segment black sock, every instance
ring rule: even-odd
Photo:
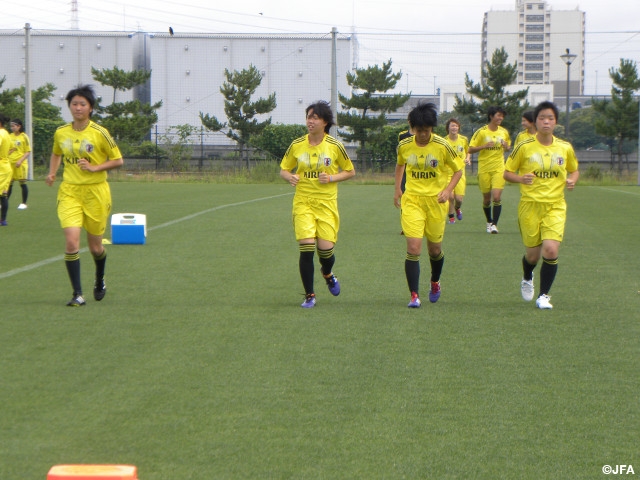
[[[2,195],[1,197],[0,195],[0,206],[1,210],[0,215],[0,219],[1,221],[5,221],[7,216],[8,206],[8,198],[6,195]]]
[[[22,202],[23,204],[27,204],[28,194],[28,187],[26,183],[21,183],[20,185],[22,193]]]
[[[543,257],[543,260],[540,273],[541,280],[540,289],[540,294],[548,294],[554,281],[557,272],[558,264],[558,259],[548,259]]]
[[[444,261],[444,253],[441,251],[439,255],[435,257],[430,256],[431,272],[431,282],[438,282],[440,278],[443,267]]]
[[[64,258],[70,281],[72,285],[73,291],[74,296],[78,295],[82,295],[82,289],[80,277],[80,268],[79,251],[74,253],[65,253]]]
[[[95,275],[97,280],[103,280],[105,272],[105,267],[107,254],[104,248],[102,252],[99,256],[93,256],[96,268],[96,275]]]
[[[315,245],[312,244],[299,245],[300,252],[299,263],[299,268],[305,294],[309,294],[314,293],[314,259]]]
[[[501,202],[494,202],[493,205],[493,224],[497,225],[498,223],[501,212]]]
[[[529,281],[532,279],[533,275],[533,270],[535,269],[536,265],[537,264],[531,264],[527,261],[525,256],[522,257],[523,275],[523,279]]]
[[[420,264],[419,261],[420,255],[412,255],[407,252],[405,262],[405,272],[409,289],[412,292],[419,293]]]
[[[491,212],[491,205],[483,205],[483,209],[486,219],[487,223],[492,223]]]
[[[323,275],[328,275],[332,273],[332,269],[335,263],[335,257],[333,248],[326,250],[322,250],[318,249],[319,261],[321,265],[321,271]]]

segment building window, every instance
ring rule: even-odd
[[[534,42],[543,42],[544,40],[544,35],[540,34],[527,34],[525,38],[527,40],[525,41]]]
[[[525,74],[525,81],[542,81],[543,79],[543,73],[529,73]]]
[[[544,32],[544,25],[540,24],[527,24],[526,27],[525,31],[528,32]]]
[[[526,54],[525,57],[525,61],[543,61],[544,56],[542,55],[544,54]]]
[[[525,65],[525,71],[542,71],[543,69],[543,64],[541,63],[530,63]]]
[[[544,22],[544,15],[526,15],[526,22],[529,23],[540,23]]]
[[[543,44],[526,44],[525,47],[525,51],[543,51],[544,47]]]

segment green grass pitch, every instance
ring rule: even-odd
[[[342,284],[341,296],[332,298],[316,272],[317,307],[305,311],[290,217],[292,190],[288,185],[227,185],[112,182],[113,212],[145,213],[148,224],[147,245],[108,245],[107,296],[100,304],[91,299],[93,263],[85,248],[81,254],[83,282],[89,305],[74,310],[64,306],[72,294],[62,259],[64,243],[55,212],[55,189],[33,181],[28,211],[16,211],[18,190],[14,191],[7,226],[0,228],[0,479],[8,480],[44,479],[50,467],[57,464],[117,463],[137,465],[140,480],[235,479],[396,479],[516,479],[603,478],[603,465],[632,464],[639,473],[638,440],[640,436],[640,314],[640,188],[580,186],[568,194],[568,222],[552,297],[553,311],[541,311],[519,297],[522,249],[516,221],[517,187],[505,188],[499,235],[487,235],[477,185],[468,186],[463,221],[447,227],[444,242],[445,261],[440,302],[431,305],[426,298],[430,267],[425,248],[422,258],[423,308],[411,311],[404,272],[405,240],[400,234],[399,213],[393,206],[393,186],[340,185],[341,228],[334,270]]]

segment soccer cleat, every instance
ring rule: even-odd
[[[94,286],[93,292],[94,298],[96,301],[100,301],[103,299],[106,294],[106,285],[104,279],[98,280],[96,279]]]
[[[437,302],[439,298],[441,293],[440,282],[433,282],[432,280],[431,285],[431,289],[429,293],[429,299],[431,303],[433,303]]]
[[[449,217],[448,222],[450,224],[455,224],[455,218],[453,217]]]
[[[491,234],[498,234],[499,232],[497,226],[495,224],[491,224],[490,231]]]
[[[533,275],[531,280],[522,279],[521,284],[521,294],[523,299],[528,302],[532,300],[534,295],[534,290]]]
[[[542,309],[552,309],[553,307],[551,303],[550,302],[550,298],[547,294],[542,294],[537,298],[536,303],[537,308]]]
[[[0,222],[0,226],[6,226],[8,225],[6,221],[7,220],[1,220]]]
[[[65,305],[72,307],[77,307],[86,305],[86,301],[84,299],[82,295],[78,295],[74,294],[73,298]]]
[[[491,229],[492,225],[491,223],[487,223],[486,226],[486,231],[487,233],[491,233]]]
[[[323,275],[327,284],[328,288],[330,292],[333,296],[338,296],[340,293],[340,284],[338,280],[334,274],[330,273],[327,277]]]
[[[411,292],[411,299],[409,303],[408,304],[408,308],[420,308],[421,304],[421,302],[417,293],[415,292]]]
[[[315,306],[316,302],[315,294],[311,293],[313,294],[308,294],[305,296],[305,300],[301,305],[301,307],[306,308],[311,308]]]
[[[463,215],[462,214],[461,209],[457,208],[459,209],[456,209],[456,216],[459,222],[460,221],[463,219]]]
[[[26,204],[25,203],[21,203],[17,208],[19,210],[24,210],[28,208]]]

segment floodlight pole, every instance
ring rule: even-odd
[[[337,74],[337,35],[338,31],[336,27],[332,27],[332,47],[331,70],[331,107],[334,113],[334,124],[330,130],[330,134],[337,139],[337,126],[338,104]]]
[[[34,143],[33,138],[33,126],[32,103],[31,89],[30,70],[30,43],[31,27],[29,23],[26,23],[24,28],[25,32],[25,99],[24,97],[25,112],[24,116],[25,120],[25,132],[32,146],[32,151],[27,160],[28,166],[28,180],[33,180],[33,174],[34,158],[33,147]]]
[[[577,55],[575,54],[571,54],[569,48],[567,48],[566,53],[560,56],[567,66],[566,94],[566,117],[565,136],[567,140],[569,140],[570,134],[570,117],[569,119],[570,111],[570,66],[572,62],[576,59]]]

